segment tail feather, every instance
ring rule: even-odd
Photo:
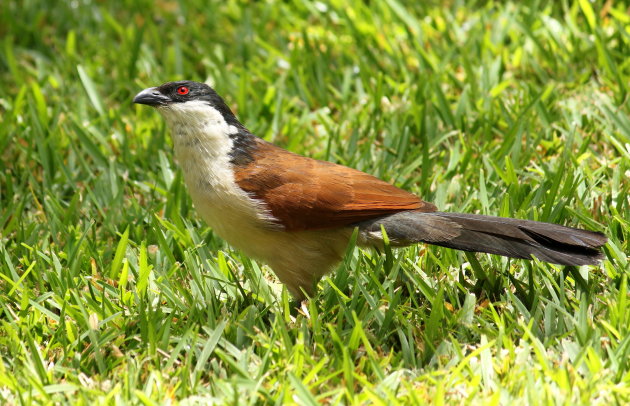
[[[361,223],[359,227],[367,236],[376,239],[382,224],[394,245],[408,245],[412,243],[421,242],[467,251],[491,253],[516,258],[531,259],[532,255],[546,262],[567,265],[578,265],[595,264],[604,257],[599,248],[606,243],[607,237],[602,233],[548,223],[499,217],[470,214],[438,212],[426,213],[415,211],[406,211],[382,218]]]

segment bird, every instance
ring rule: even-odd
[[[383,247],[386,236],[392,248],[424,243],[465,251],[495,254],[513,258],[530,259],[534,256],[543,261],[563,265],[596,265],[604,257],[600,248],[608,241],[604,233],[542,222],[484,215],[439,211],[435,205],[389,183],[356,169],[299,155],[257,137],[245,127],[215,90],[204,83],[184,79],[141,90],[132,102],[156,108],[170,129],[175,157],[179,164],[193,204],[203,220],[224,240],[250,257],[268,264],[297,301],[313,297],[318,281],[341,261],[356,228],[356,244],[361,247]]]

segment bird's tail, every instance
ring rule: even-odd
[[[557,264],[570,265],[595,264],[604,257],[599,248],[607,242],[607,237],[602,233],[540,222],[499,217],[459,213],[406,211],[397,213],[383,218],[367,221],[358,225],[367,240],[377,239],[383,225],[393,245],[407,245],[417,242],[422,242],[467,251],[488,253],[517,258],[531,259],[532,255],[544,261]]]

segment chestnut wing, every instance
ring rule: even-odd
[[[255,198],[263,201],[276,219],[289,231],[294,231],[336,228],[406,210],[416,210],[428,212],[436,211],[436,207],[407,192],[377,178],[357,170],[328,162],[308,158],[292,153],[261,140],[257,140],[253,160],[234,167],[235,179],[239,187]]]

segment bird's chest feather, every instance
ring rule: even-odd
[[[261,202],[252,198],[238,186],[234,178],[233,167],[229,154],[233,146],[233,141],[229,136],[230,128],[223,123],[209,120],[202,123],[191,131],[190,124],[178,126],[176,122],[172,127],[176,157],[182,169],[185,181],[194,204],[203,219],[223,238],[234,245],[239,246],[246,242],[248,236],[259,233],[274,227],[274,223]]]

